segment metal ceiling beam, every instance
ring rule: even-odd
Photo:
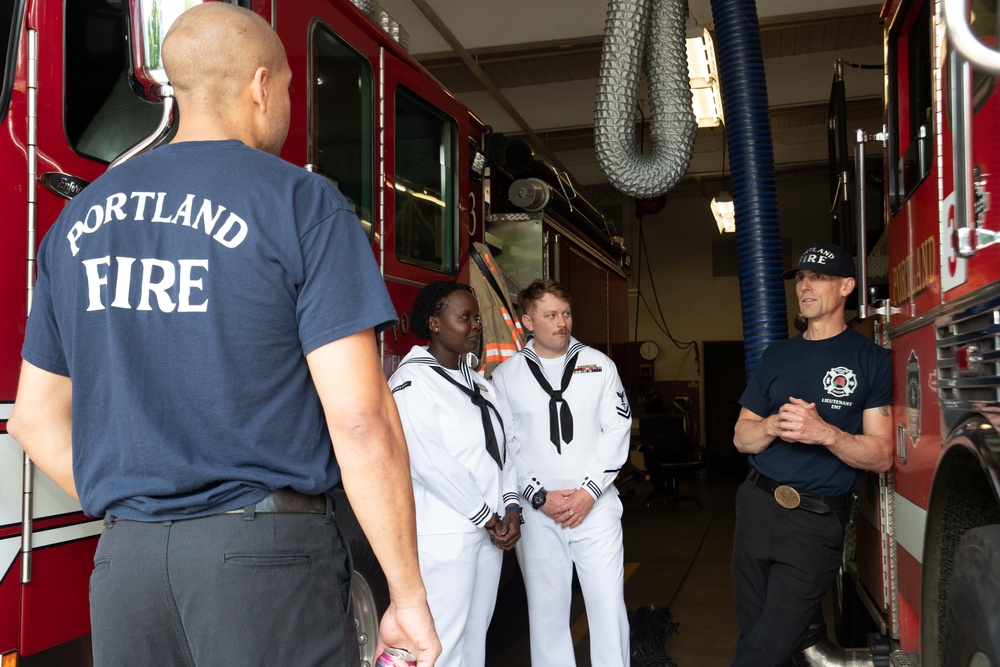
[[[469,52],[425,0],[412,0],[413,4],[424,16],[452,48],[455,53],[494,99],[511,117],[522,130],[533,150],[541,154],[554,166],[560,171],[568,173],[567,169],[550,150],[485,72],[472,57]]]
[[[881,21],[876,10],[822,17],[815,16],[809,21],[774,20],[768,25],[761,24],[762,47],[765,59],[830,51],[835,52],[852,48],[883,46]],[[553,81],[564,75],[571,62],[582,58],[593,59],[593,73],[576,71],[576,75],[563,80],[597,78],[603,41],[603,34],[586,37],[486,47],[465,51],[491,81],[504,80],[505,73],[513,69],[543,70]],[[415,57],[429,70],[446,78],[456,78],[448,73],[466,64],[452,51],[419,54]],[[462,80],[469,82],[463,72]]]
[[[829,103],[825,102],[770,108],[770,114],[772,129],[781,128],[823,126],[827,123]],[[568,151],[593,149],[594,143],[593,127],[562,128],[541,131],[539,136],[552,150],[561,152]],[[865,125],[882,121],[883,103],[881,97],[868,97],[848,100],[846,106],[851,124]],[[725,133],[724,127],[698,129],[698,136],[719,136]],[[509,135],[513,138],[521,138],[520,135]]]

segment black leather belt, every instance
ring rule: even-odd
[[[781,485],[756,471],[752,466],[747,478],[752,486],[772,495],[780,505],[789,509],[797,508],[820,514],[826,514],[834,510],[840,511],[847,509],[850,495],[826,496],[801,492],[788,485]]]
[[[314,495],[307,495],[288,488],[283,488],[274,491],[253,505],[254,513],[271,514],[325,514],[327,510],[327,498],[324,494]],[[247,511],[245,507],[223,512],[227,514],[243,514]]]

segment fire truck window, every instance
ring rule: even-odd
[[[367,59],[347,45],[321,24],[315,24],[312,37],[312,91],[310,152],[312,161],[318,172],[333,181],[353,206],[369,238],[373,238],[373,141],[373,77],[371,67]]]
[[[78,152],[108,163],[141,139],[154,131],[160,118],[162,106],[146,102],[131,91],[125,78],[126,64],[121,0],[74,0],[65,3],[65,130],[70,145]]]
[[[932,95],[930,2],[926,0],[912,5],[910,13],[901,18],[889,33],[889,96],[890,152],[893,162],[890,172],[890,198],[892,209],[897,210],[929,173],[932,156]]]
[[[395,156],[395,249],[400,260],[450,274],[455,271],[457,216],[455,173],[457,137],[456,123],[448,116],[427,104],[405,89],[399,88],[396,93]]]
[[[20,18],[24,5],[24,0],[7,2],[4,7],[0,9],[0,39],[4,40],[0,45],[0,97],[0,117],[6,114],[12,90],[18,43],[18,37],[20,33]]]

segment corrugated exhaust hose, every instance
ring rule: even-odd
[[[622,193],[639,198],[650,198],[667,192],[682,178],[690,162],[697,126],[693,111],[685,40],[686,0],[609,0],[595,109],[595,145],[598,161],[609,182]],[[637,144],[635,120],[640,77],[645,54],[651,110],[651,146],[647,155],[640,154]]]
[[[781,278],[783,263],[774,163],[765,72],[755,0],[711,0],[716,37],[715,41],[726,124],[726,134],[731,158],[732,192],[736,216],[736,240],[743,327],[746,376],[752,378],[762,353],[772,342],[787,338],[786,284]]]

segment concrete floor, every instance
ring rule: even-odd
[[[629,611],[651,604],[670,608],[674,621],[680,623],[679,634],[670,635],[666,643],[666,652],[681,667],[723,667],[729,664],[735,650],[738,628],[733,608],[730,560],[735,519],[734,500],[736,488],[745,474],[744,470],[712,471],[704,479],[690,478],[681,481],[682,493],[700,496],[703,502],[702,509],[690,501],[668,506],[656,501],[647,509],[645,497],[652,486],[642,481],[634,482],[631,498],[623,491],[625,555],[625,600]],[[515,566],[509,569],[510,579],[502,583],[497,606],[487,642],[487,667],[529,666],[526,606],[522,582]],[[589,638],[582,598],[577,591],[574,597],[571,615],[578,667],[589,667]]]

